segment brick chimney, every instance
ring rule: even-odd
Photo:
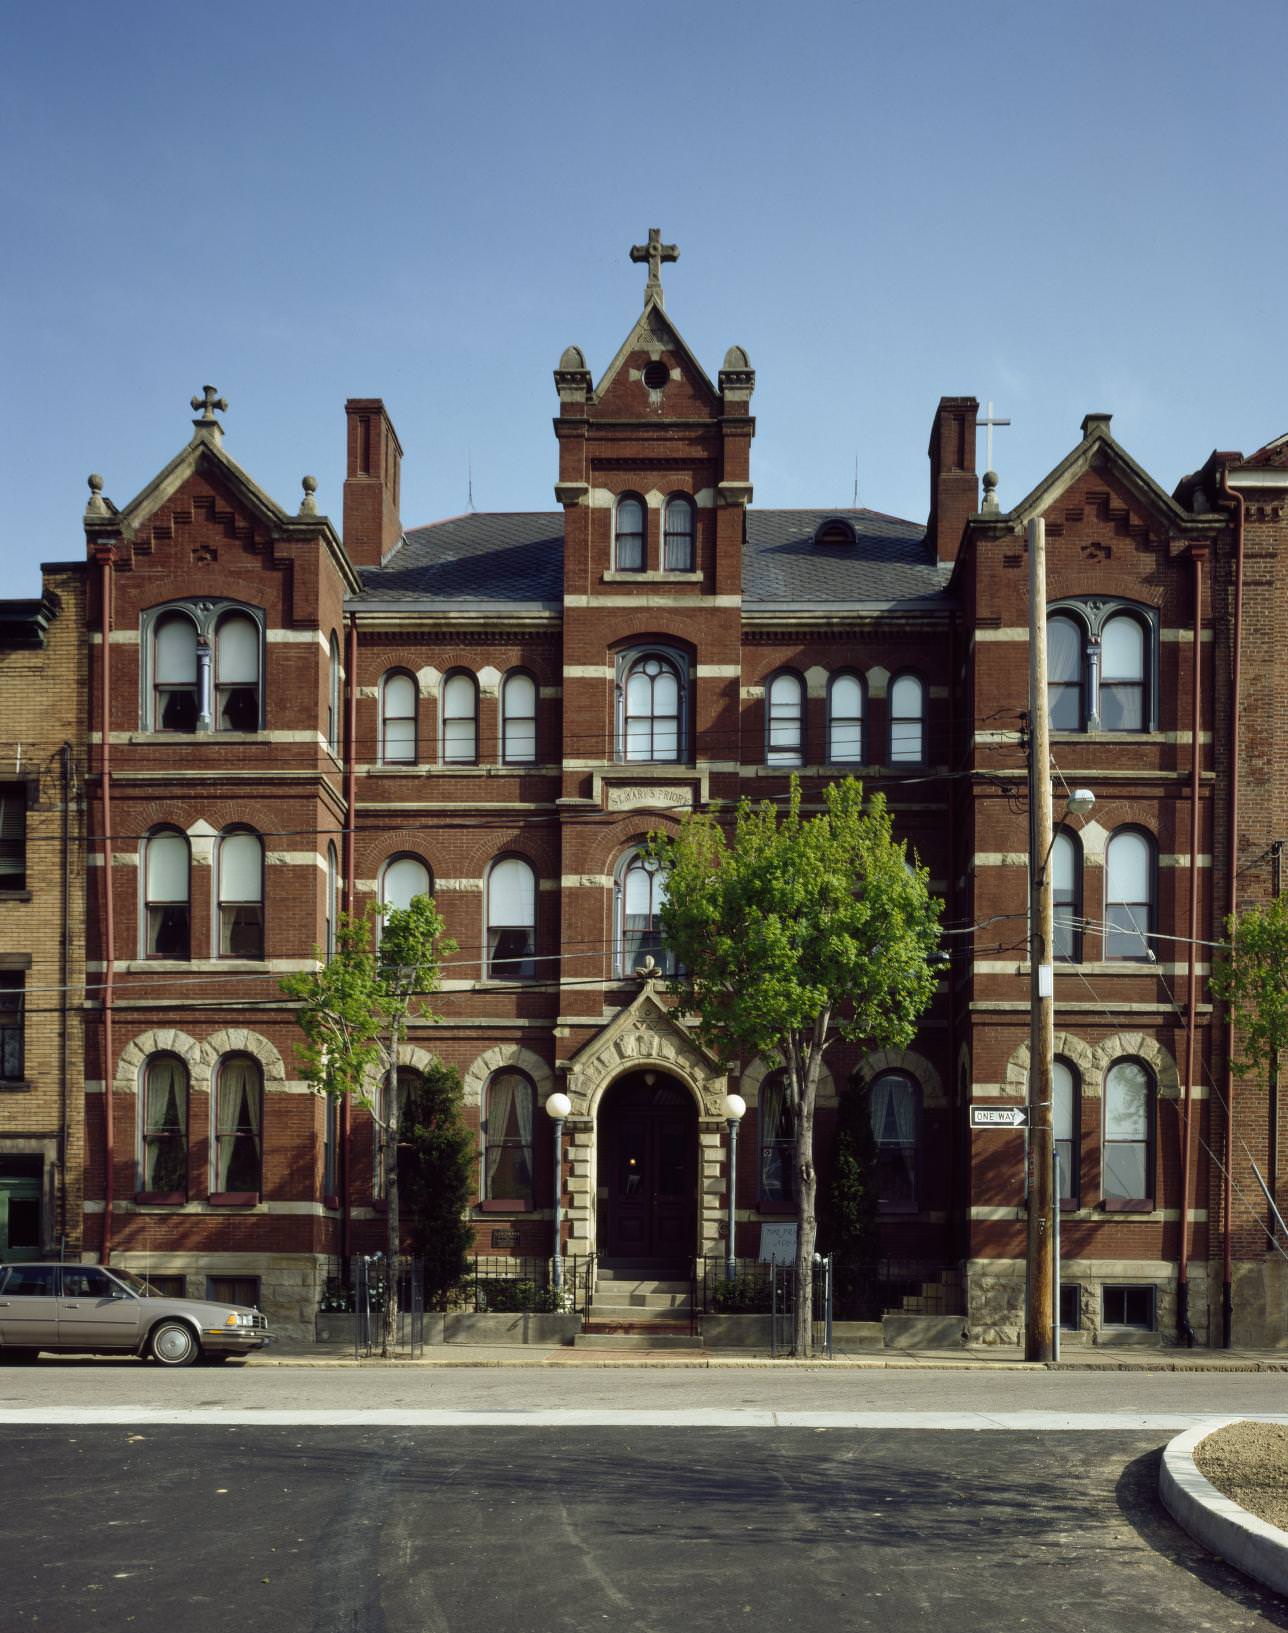
[[[967,518],[978,510],[979,498],[976,470],[976,434],[979,403],[974,397],[941,397],[935,416],[928,449],[931,467],[931,495],[928,536],[940,563],[953,563],[957,556]]]
[[[343,497],[343,540],[349,558],[356,566],[378,566],[401,537],[400,488],[401,445],[381,398],[347,400],[345,407],[347,422],[347,472]]]

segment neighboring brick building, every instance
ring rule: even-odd
[[[0,750],[0,1261],[81,1252],[84,1157],[82,992],[84,980],[86,854],[82,772],[86,722],[83,568],[74,564],[45,566],[40,599],[0,602],[0,714],[5,722]]]
[[[793,1211],[783,1152],[790,1130],[770,1061],[728,1079],[675,1021],[640,961],[666,958],[655,933],[656,883],[637,855],[646,833],[695,804],[784,794],[795,770],[808,794],[848,771],[882,792],[946,902],[952,966],[911,1050],[870,1056],[840,1043],[829,1054],[819,1123],[822,1166],[838,1087],[855,1077],[870,1086],[879,1139],[885,1252],[963,1285],[968,1327],[982,1340],[1016,1333],[1024,1246],[1021,1137],[967,1132],[970,1099],[1022,1099],[1027,1063],[1026,522],[1047,518],[1056,787],[1092,786],[1098,805],[1057,842],[1057,1136],[1065,1145],[1064,1258],[1084,1332],[1175,1331],[1182,1259],[1197,1338],[1220,1341],[1223,1282],[1234,1284],[1234,1340],[1288,1335],[1252,1161],[1278,1186],[1278,1120],[1265,1088],[1238,1088],[1230,1233],[1222,1200],[1226,1042],[1212,1024],[1204,946],[1188,993],[1189,890],[1197,887],[1199,936],[1212,940],[1230,901],[1232,767],[1239,766],[1238,902],[1268,890],[1280,788],[1276,547],[1287,475],[1281,444],[1253,458],[1222,454],[1169,498],[1091,415],[1069,457],[1010,513],[978,491],[975,399],[943,398],[933,420],[929,527],[867,511],[750,509],[753,369],[735,345],[713,383],[664,312],[655,254],[642,314],[598,384],[572,345],[556,369],[557,511],[465,516],[404,532],[399,513],[400,444],[380,400],[350,400],[343,543],[306,488],[299,515],[286,514],[225,453],[209,388],[189,446],[121,511],[95,493],[88,510],[91,755],[106,900],[93,903],[88,1061],[90,1134],[85,1248],[164,1275],[231,1282],[289,1326],[305,1327],[338,1254],[381,1244],[370,1119],[339,1119],[302,1084],[278,977],[325,949],[338,907],[432,890],[457,942],[433,1025],[414,1026],[402,1062],[410,1074],[437,1057],[459,1067],[482,1146],[475,1220],[480,1251],[548,1253],[554,1194],[544,1100],[557,1087],[572,1097],[563,1177],[567,1251],[663,1262],[722,1250],[728,1089],[748,1100],[737,1182],[738,1252],[755,1254],[761,1226]],[[1231,728],[1237,561],[1244,566],[1240,735]],[[1194,654],[1203,653],[1197,765],[1191,719]],[[1189,1179],[1181,1180],[1186,1108],[1191,1110]]]

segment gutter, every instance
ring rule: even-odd
[[[110,548],[100,555],[100,716],[102,724],[99,765],[100,775],[103,935],[104,976],[102,994],[104,1174],[104,1210],[99,1262],[110,1265],[114,1196],[114,1132],[113,1099],[114,1056],[113,1039],[114,920],[112,873],[111,757],[111,617],[114,553]]]

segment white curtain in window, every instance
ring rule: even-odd
[[[512,1072],[504,1072],[497,1075],[488,1086],[486,1110],[486,1195],[494,1197],[494,1180],[505,1149],[505,1142],[518,1142],[523,1146],[527,1161],[524,1166],[530,1168],[535,1097],[532,1085],[523,1075]]]
[[[259,667],[259,631],[254,621],[242,615],[234,615],[224,619],[218,627],[217,638],[216,679],[218,684],[252,686],[258,683]]]
[[[416,684],[408,674],[394,674],[386,677],[384,683],[383,760],[394,763],[409,763],[415,760],[417,696]]]
[[[248,1059],[235,1057],[222,1062],[219,1067],[216,1120],[216,1192],[258,1192],[260,1183],[261,1082],[258,1064]]]
[[[1107,861],[1108,887],[1110,900],[1116,902],[1143,902],[1149,900],[1150,847],[1142,835],[1132,832],[1117,834],[1109,843]]]
[[[884,1075],[877,1078],[871,1088],[870,1111],[873,1134],[878,1144],[912,1146],[915,1142],[915,1108],[912,1086],[900,1076]]]
[[[1145,640],[1143,627],[1134,617],[1120,616],[1109,619],[1103,627],[1101,634],[1101,668],[1102,682],[1142,682],[1144,677],[1145,657]]]
[[[535,924],[535,878],[532,870],[526,862],[516,858],[508,858],[496,864],[489,875],[489,926],[530,926]]]
[[[155,635],[156,681],[158,685],[195,685],[197,676],[196,629],[187,617],[168,617],[159,622]]]
[[[177,833],[163,833],[149,837],[146,846],[146,896],[150,903],[184,903],[188,902],[189,852],[187,840]]]
[[[262,850],[259,838],[254,834],[238,832],[224,836],[220,841],[219,854],[219,885],[221,902],[260,902],[262,893]]]
[[[894,762],[904,761],[919,762],[923,759],[923,688],[920,679],[914,676],[901,676],[892,685],[890,692],[891,734],[890,760]]]
[[[472,679],[463,673],[448,677],[443,694],[443,760],[449,763],[461,763],[473,761],[476,756],[476,693]]]
[[[1150,1079],[1143,1067],[1132,1061],[1119,1061],[1111,1067],[1106,1083],[1105,1130],[1107,1139],[1116,1140],[1143,1141],[1148,1137],[1149,1125]]]
[[[833,680],[830,692],[829,747],[829,763],[858,762],[862,754],[862,730],[863,696],[862,685],[856,676],[842,674]]]
[[[536,687],[531,677],[524,674],[513,674],[505,681],[502,698],[503,728],[503,759],[511,763],[531,762],[536,756],[535,719],[536,711]]]
[[[171,1057],[160,1057],[149,1062],[146,1071],[144,1125],[145,1132],[143,1190],[155,1192],[186,1191],[186,1137],[187,1075],[183,1064]]]
[[[1053,1138],[1058,1141],[1072,1141],[1073,1133],[1074,1079],[1070,1067],[1059,1059],[1053,1063]]]
[[[334,751],[338,746],[340,731],[340,683],[341,677],[339,648],[336,636],[332,633],[329,644],[328,707],[328,745]]]
[[[769,718],[767,761],[771,764],[781,763],[790,764],[799,763],[802,756],[803,732],[803,689],[800,679],[796,675],[784,674],[774,678],[770,684],[768,700]]]
[[[407,909],[416,895],[430,895],[430,878],[428,868],[419,859],[411,857],[400,857],[388,864],[383,875],[382,886],[382,901],[391,908]]]

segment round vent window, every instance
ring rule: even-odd
[[[667,366],[662,362],[654,361],[645,366],[642,377],[645,385],[649,390],[660,390],[668,384],[670,377],[670,372]]]

